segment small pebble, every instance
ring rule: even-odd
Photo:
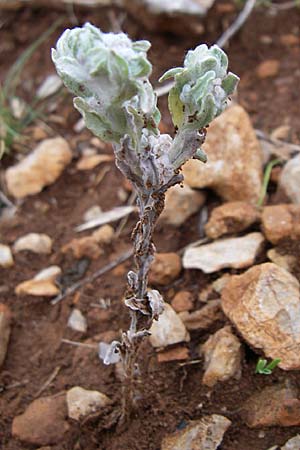
[[[106,395],[102,393],[97,391],[87,390],[81,387],[77,386],[68,390],[66,398],[67,400],[68,415],[71,419],[78,420],[89,415],[89,414],[94,413],[99,410],[110,404],[110,399]]]
[[[193,307],[193,295],[188,291],[181,291],[176,294],[171,303],[171,304],[173,308],[176,312],[188,311],[192,309]]]
[[[72,329],[79,332],[84,333],[87,331],[87,323],[86,319],[83,315],[79,309],[74,309],[69,317],[67,325]]]
[[[9,246],[2,244],[0,244],[0,267],[7,268],[13,266],[14,262],[11,250]]]
[[[14,244],[13,248],[14,252],[27,251],[31,251],[38,254],[50,254],[52,250],[52,240],[49,236],[45,234],[33,233],[29,233],[17,239]]]

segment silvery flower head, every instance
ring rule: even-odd
[[[189,124],[196,127],[201,128],[207,125],[225,109],[228,98],[234,91],[239,79],[235,74],[227,72],[228,64],[228,59],[225,53],[216,45],[209,48],[204,43],[187,53],[184,62],[184,67],[171,69],[162,76],[160,81],[163,81],[174,76],[175,82],[175,86],[171,89],[169,97],[169,108],[171,112],[174,124],[178,127]]]
[[[159,120],[156,105],[156,97],[148,80],[152,67],[147,58],[147,52],[150,47],[149,41],[139,41],[133,42],[123,33],[105,33],[88,23],[81,28],[67,29],[58,40],[56,49],[52,49],[52,58],[58,72],[68,89],[77,96],[74,101],[75,106],[82,114],[88,127],[97,135],[105,140],[119,142],[122,136],[129,133],[128,126],[128,120],[136,120],[139,114],[143,119],[153,115]]]

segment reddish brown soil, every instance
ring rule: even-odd
[[[116,379],[113,368],[104,366],[93,352],[61,343],[62,338],[82,340],[107,331],[125,329],[128,322],[127,312],[120,302],[125,288],[125,274],[131,260],[82,289],[79,296],[69,296],[56,306],[51,306],[49,300],[29,297],[17,298],[14,293],[15,286],[49,264],[60,264],[65,275],[61,281],[64,287],[113,260],[130,246],[130,234],[135,221],[132,217],[117,240],[97,262],[77,261],[60,253],[61,246],[74,237],[74,226],[80,223],[84,212],[92,205],[99,204],[104,210],[121,204],[116,191],[124,182],[114,165],[98,186],[94,181],[102,168],[83,173],[76,171],[74,161],[58,181],[40,194],[23,202],[16,221],[1,230],[1,242],[11,244],[18,237],[31,231],[48,233],[54,240],[54,253],[50,257],[19,253],[14,268],[0,271],[1,288],[0,299],[13,310],[14,322],[6,362],[0,374],[0,448],[7,450],[28,450],[34,447],[21,443],[11,437],[11,422],[14,417],[23,412],[53,371],[59,366],[58,375],[41,395],[50,395],[77,385],[102,391],[119,403],[120,397],[120,382]],[[144,379],[139,408],[125,432],[118,434],[114,428],[104,429],[105,419],[94,418],[81,425],[70,422],[71,428],[63,443],[52,447],[53,450],[159,450],[162,437],[183,425],[185,421],[213,413],[225,414],[233,422],[224,438],[220,450],[265,450],[276,444],[282,444],[289,438],[300,432],[300,427],[250,430],[240,421],[238,413],[243,402],[249,395],[277,381],[290,379],[299,384],[299,372],[286,372],[276,369],[274,374],[268,377],[253,375],[257,356],[248,349],[245,355],[241,380],[219,384],[211,391],[201,385],[202,364],[181,366],[177,363],[158,364],[153,351],[146,345],[149,370]],[[234,38],[228,50],[232,69],[242,77],[238,98],[250,113],[255,126],[267,132],[284,123],[291,124],[293,142],[300,143],[299,103],[300,45],[289,47],[281,43],[281,36],[293,32],[299,33],[300,11],[295,9],[272,16],[265,8],[256,11],[240,33]],[[0,78],[3,82],[6,71],[23,50],[60,16],[62,12],[24,9],[7,15],[1,30],[0,51],[2,64]],[[181,63],[184,52],[198,43],[197,39],[150,33],[128,18],[122,27],[133,38],[149,38],[153,44],[150,57],[154,65],[154,81],[166,69]],[[29,100],[34,90],[47,74],[54,71],[48,52],[64,28],[74,26],[67,17],[61,26],[45,44],[35,53],[23,72],[20,93]],[[63,117],[62,124],[56,125],[48,116],[47,121],[54,133],[60,133],[70,141],[76,160],[81,146],[92,138],[87,131],[75,136],[73,126],[79,117],[72,107],[71,96],[61,96],[55,114]],[[159,226],[155,236],[155,243],[159,251],[177,251],[190,242],[199,238],[198,217],[194,216],[183,226],[177,229]],[[167,301],[182,287],[196,294],[220,273],[207,277],[198,271],[187,271],[182,277],[163,291]],[[202,41],[212,43],[233,18],[235,13],[221,13],[219,7],[215,7],[206,19],[207,29]],[[74,302],[88,318],[88,332],[84,336],[71,331],[65,325]],[[276,78],[258,80],[254,68],[265,59],[279,59],[280,70]],[[106,30],[110,27],[107,10],[97,13],[75,10],[80,24],[88,20]],[[195,357],[195,347],[223,324],[219,323],[207,333],[193,333],[190,347],[191,357]],[[100,298],[111,299],[111,306],[106,314],[92,307]],[[7,166],[15,160],[14,154],[4,159],[3,165]],[[210,194],[208,201],[209,207],[220,201]],[[273,41],[269,44],[262,43],[262,37],[268,35]],[[170,120],[167,116],[165,126],[170,127]],[[28,147],[33,148],[36,142],[30,142]],[[166,100],[162,98],[161,102],[164,108]]]

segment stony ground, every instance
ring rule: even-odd
[[[98,14],[90,10],[68,9],[66,18],[60,9],[43,10],[28,8],[5,12],[0,48],[3,64],[1,83],[16,57],[59,17],[64,21],[37,50],[22,71],[16,95],[30,103],[36,95],[35,107],[42,107],[43,113],[23,130],[1,162],[0,231],[0,442],[4,450],[46,449],[57,450],[189,450],[191,435],[196,436],[197,448],[229,450],[300,450],[300,412],[299,376],[300,364],[300,270],[300,147],[299,102],[300,48],[299,9],[280,11],[275,8],[257,9],[228,48],[232,70],[241,76],[239,91],[230,108],[209,126],[205,149],[208,155],[207,165],[192,161],[184,166],[185,186],[173,188],[168,194],[165,209],[154,235],[158,253],[151,270],[150,284],[162,292],[166,302],[165,312],[153,327],[150,339],[143,346],[140,357],[141,380],[137,390],[137,407],[126,430],[116,429],[114,418],[120,404],[123,369],[118,365],[105,367],[98,356],[98,344],[112,342],[128,324],[128,315],[123,303],[126,273],[132,265],[130,234],[137,218],[131,186],[120,175],[113,163],[112,149],[84,129],[69,97],[55,76],[49,56],[50,48],[65,27],[89,20],[106,30],[112,29],[121,17],[119,10],[104,8]],[[143,15],[143,25],[135,17],[127,16],[121,26],[134,38],[149,38],[154,44],[149,56],[154,64],[153,82],[168,68],[180,64],[185,50],[195,46],[200,40],[212,43],[236,16],[236,6],[231,3],[216,3],[203,23],[203,36],[197,36],[183,26],[179,35]],[[13,114],[22,118],[22,101],[9,99]],[[173,132],[169,116],[165,114],[160,128],[164,132]],[[255,373],[259,357],[268,360],[260,366],[260,373]],[[166,97],[159,100],[162,111],[166,113]],[[268,370],[267,364],[275,360],[278,365]],[[153,31],[158,24],[161,32]]]

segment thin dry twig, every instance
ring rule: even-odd
[[[181,255],[185,252],[184,251],[188,249],[189,248],[197,247],[197,246],[208,243],[211,240],[207,237],[205,237],[201,239],[190,243],[186,245],[177,251],[178,254]]]
[[[280,11],[287,10],[295,8],[299,8],[299,2],[296,1],[298,0],[293,0],[283,3],[271,3],[269,6],[269,8],[276,11]]]
[[[185,362],[179,363],[179,366],[183,367],[188,365],[192,365],[201,363],[201,359],[196,359],[198,360],[192,360]]]
[[[123,230],[129,218],[129,215],[128,215],[124,217],[119,224],[117,229],[115,233],[115,238],[118,238]],[[137,196],[136,192],[134,191],[133,191],[130,196],[127,206],[133,206],[136,200]]]
[[[237,33],[246,21],[250,15],[256,3],[256,0],[247,0],[244,7],[230,27],[226,30],[216,42],[217,45],[222,48],[223,47],[227,44],[230,39]]]
[[[3,390],[7,390],[16,388],[25,386],[25,385],[29,383],[29,380],[24,380],[22,381],[13,383],[9,385],[5,386],[3,386]],[[0,392],[2,392],[2,385],[0,388]]]
[[[133,256],[133,249],[132,249],[122,254],[118,259],[111,262],[105,266],[101,268],[89,276],[75,283],[66,289],[67,290],[54,298],[51,302],[52,305],[55,305],[67,296],[73,293],[86,284],[91,282],[106,273],[107,273],[116,267],[129,259]]]
[[[126,13],[120,13],[117,15],[115,11],[111,9],[110,9],[107,14],[111,25],[111,29],[114,33],[118,33],[123,31],[122,28],[122,26],[126,17]]]
[[[1,190],[0,192],[0,201],[8,207],[15,208],[16,210],[16,207],[7,197]]]
[[[247,0],[243,9],[238,15],[235,20],[231,25],[220,37],[215,43],[220,47],[224,47],[228,42],[240,29],[246,21],[250,15],[256,3],[256,0]],[[170,82],[162,86],[156,87],[155,92],[158,97],[165,95],[170,91],[174,84],[174,82]]]
[[[98,345],[96,344],[91,344],[83,343],[78,341],[74,341],[67,339],[61,339],[61,342],[67,344],[75,346],[87,348],[92,349],[97,349],[98,347]]]
[[[130,206],[119,206],[105,212],[101,212],[99,216],[93,219],[87,221],[76,227],[75,230],[78,232],[86,231],[87,230],[98,227],[105,224],[117,221],[130,214],[136,210],[136,207]]]
[[[284,141],[283,140],[275,139],[270,136],[266,133],[261,130],[255,128],[255,132],[258,139],[261,140],[265,141],[271,144],[278,150],[274,151],[274,153],[278,156],[282,156],[282,157],[286,156],[285,153],[288,153],[289,157],[292,153],[296,152],[300,152],[300,145],[295,144]],[[284,147],[287,151],[287,152],[279,151]]]
[[[61,366],[57,366],[47,379],[45,382],[36,393],[34,396],[34,398],[38,398],[48,387],[54,380],[58,374],[61,368]]]
[[[103,180],[106,175],[111,169],[109,166],[106,166],[102,168],[96,177],[96,178],[93,184],[94,186],[98,186]]]

